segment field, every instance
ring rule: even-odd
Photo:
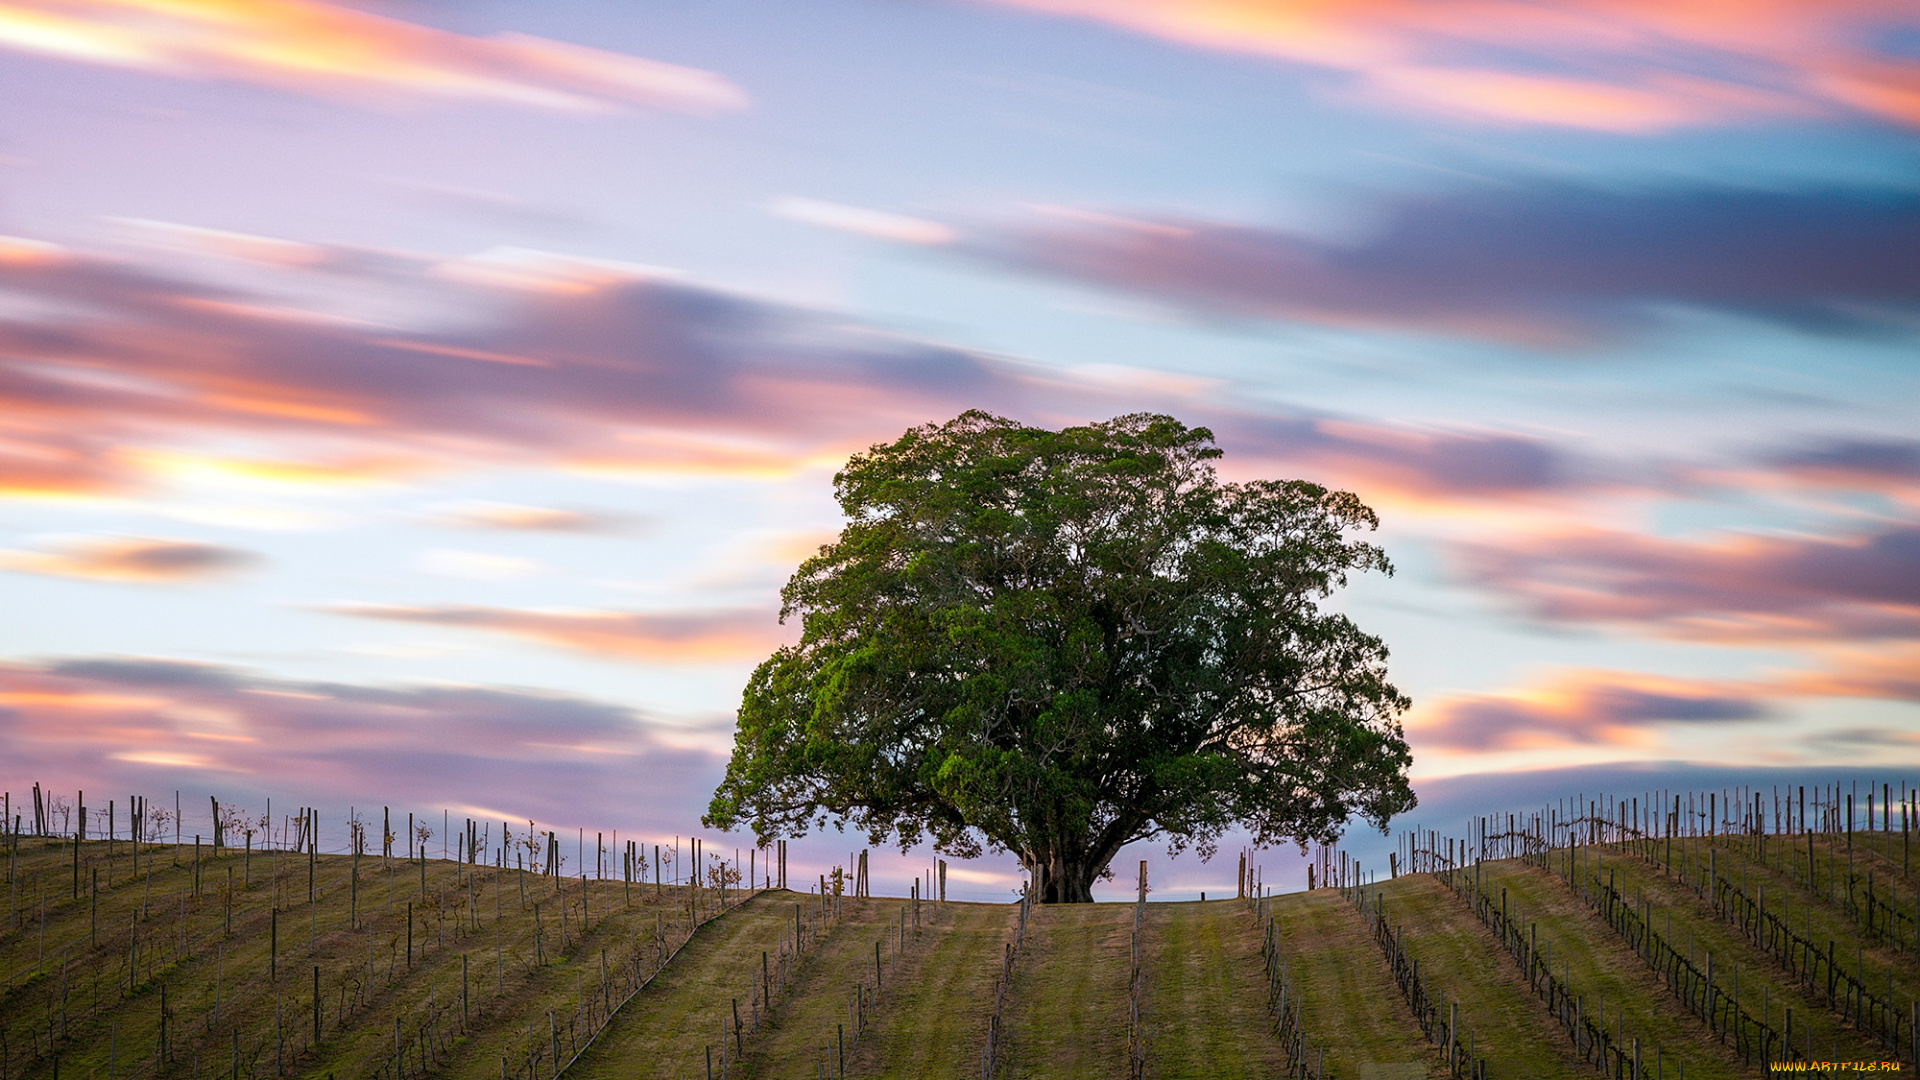
[[[1694,829],[1668,816],[1594,806],[1496,832],[1489,818],[1455,841],[1411,835],[1386,874],[1322,852],[1316,890],[1256,897],[1251,870],[1241,899],[1145,905],[1119,904],[1033,908],[1005,993],[997,1053],[984,1054],[995,988],[1018,922],[1018,907],[585,879],[438,859],[16,836],[5,847],[7,918],[0,930],[0,1077],[554,1077],[877,1077],[1113,1077],[1568,1078],[1597,1075],[1713,1078],[1766,1075],[1768,1061],[1914,1062],[1920,986],[1920,878],[1911,871],[1913,837],[1889,817],[1867,828],[1758,829],[1735,818]],[[1130,1054],[1131,962],[1138,933],[1140,1055]]]

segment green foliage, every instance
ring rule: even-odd
[[[1410,703],[1386,681],[1384,644],[1318,604],[1358,570],[1392,571],[1383,552],[1346,534],[1378,526],[1376,516],[1353,495],[1298,481],[1219,482],[1211,432],[1142,413],[1054,432],[974,411],[855,456],[834,482],[847,522],[838,540],[803,563],[783,591],[782,618],[801,617],[803,638],[760,664],[744,691],[733,759],[705,819],[713,827],[750,822],[761,837],[802,834],[832,819],[904,848],[930,838],[941,852],[968,858],[986,849],[1018,852],[1047,899],[1082,899],[1122,844],[1153,837],[1209,854],[1220,832],[1239,822],[1261,843],[1333,839],[1353,813],[1378,825],[1413,805],[1399,715]]]

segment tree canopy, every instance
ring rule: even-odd
[[[1321,604],[1356,571],[1392,572],[1383,551],[1348,534],[1377,528],[1377,516],[1354,495],[1302,481],[1220,482],[1212,433],[1161,415],[1136,414],[1052,432],[973,410],[853,457],[833,482],[847,521],[838,539],[804,562],[783,589],[781,619],[801,618],[802,638],[760,664],[744,689],[733,756],[704,820],[714,828],[749,822],[761,838],[801,835],[832,820],[904,849],[926,840],[955,858],[1008,849],[1018,855],[1044,902],[1091,900],[1091,886],[1125,843],[1151,838],[1210,855],[1222,831],[1239,824],[1260,844],[1330,842],[1355,814],[1378,827],[1414,804],[1400,715],[1411,703],[1386,680],[1387,646]]]

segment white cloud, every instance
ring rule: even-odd
[[[953,229],[939,222],[876,210],[794,196],[785,196],[768,205],[769,213],[793,221],[900,243],[934,245],[949,243],[957,236]]]

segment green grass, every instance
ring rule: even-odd
[[[1759,1017],[1764,1008],[1776,1030],[1784,1029],[1784,1009],[1792,1007],[1795,1018],[1795,1043],[1804,1054],[1806,1036],[1811,1031],[1816,1058],[1866,1060],[1884,1057],[1884,1048],[1840,1020],[1822,999],[1805,992],[1801,983],[1730,925],[1720,920],[1707,902],[1688,887],[1633,857],[1608,858],[1601,876],[1612,875],[1616,888],[1630,899],[1646,898],[1652,905],[1654,927],[1675,949],[1691,952],[1702,967],[1709,952],[1715,957],[1716,981],[1730,989],[1732,968],[1740,969],[1740,1001],[1749,1013]],[[1741,880],[1756,893],[1759,882],[1766,881],[1770,913],[1790,916],[1796,929],[1804,928],[1803,916],[1815,916],[1811,924],[1822,942],[1831,937],[1846,941],[1842,930],[1852,924],[1824,900],[1795,888],[1723,847],[1716,857],[1720,873]],[[1911,978],[1896,979],[1896,993],[1899,1001],[1911,1000]],[[1878,949],[1865,951],[1869,961],[1885,957]],[[1854,968],[1851,954],[1842,960],[1846,969]]]
[[[650,986],[626,1005],[567,1075],[585,1080],[606,1077],[655,1076],[702,1077],[709,1046],[717,1052],[725,1038],[722,1021],[735,999],[746,999],[763,951],[775,953],[791,922],[794,899],[791,895],[769,894],[756,897],[700,930]],[[844,922],[831,933],[844,932]]]
[[[909,1080],[946,1080],[977,1075],[985,1034],[993,982],[1005,943],[1010,941],[1018,910],[1009,904],[949,904],[935,907],[932,926],[922,946],[908,953],[879,1005],[877,1033],[856,1061],[862,1074]],[[765,1075],[813,1078],[804,1068]],[[794,1059],[770,1047],[764,1060]]]
[[[411,1064],[421,1062],[423,1035],[435,1035],[434,1075],[498,1077],[500,1055],[521,1055],[536,1019],[546,1049],[548,1011],[579,1034],[582,1001],[600,994],[601,950],[613,965],[652,938],[656,925],[684,932],[687,889],[647,890],[609,882],[557,879],[430,860],[419,862],[360,859],[357,912],[350,856],[320,856],[314,863],[315,902],[308,904],[305,856],[201,852],[199,893],[194,892],[193,848],[143,844],[137,873],[128,843],[89,842],[81,848],[83,896],[72,898],[72,844],[28,839],[10,864],[9,921],[0,934],[0,1049],[7,1077],[52,1076],[56,1056],[65,1075],[172,1077],[232,1072],[237,1034],[241,1075],[272,1075],[276,1061],[289,1077],[373,1076],[392,1069],[396,1018]],[[161,987],[170,1016],[166,1059],[159,1055]],[[320,973],[321,1039],[313,1041],[314,969]],[[279,904],[277,964],[271,960],[275,901]],[[129,946],[137,942],[137,968],[129,980]],[[408,903],[412,903],[412,958],[408,960]],[[591,921],[580,918],[583,886]],[[91,885],[99,870],[97,914]]]
[[[1828,852],[1824,843],[1816,841],[1817,888],[1806,885],[1805,839],[1770,837],[1764,862],[1744,841],[1721,839],[1711,842],[1699,837],[1674,845],[1674,863],[1704,877],[1711,864],[1753,898],[1764,885],[1769,912],[1787,918],[1795,932],[1822,944],[1829,941],[1860,946],[1858,952],[1843,950],[1843,967],[1853,971],[1855,955],[1863,959],[1875,992],[1885,995],[1885,976],[1892,974],[1895,1000],[1904,1001],[1920,998],[1920,957],[1909,938],[1896,947],[1864,932],[1864,926],[1845,910],[1846,859],[1843,839],[1837,852]],[[1856,850],[1855,870],[1860,879],[1859,894],[1863,901],[1866,870],[1873,869],[1881,899],[1891,886],[1903,909],[1911,914],[1920,902],[1920,886],[1861,843]],[[1826,874],[1829,854],[1839,872],[1841,884],[1830,888]],[[1889,839],[1897,847],[1897,834]]]
[[[1524,909],[1526,920],[1537,922],[1539,947],[1551,960],[1552,969],[1581,995],[1587,1015],[1607,1017],[1608,1026],[1660,1049],[1668,1073],[1679,1060],[1690,1080],[1752,1075],[1752,1068],[1741,1064],[1736,1053],[1716,1043],[1704,1024],[1687,1012],[1637,954],[1551,872],[1533,865],[1504,861],[1485,865],[1484,886],[1494,896],[1504,887],[1511,903]]]
[[[81,897],[74,899],[73,844],[25,838],[9,860],[0,941],[0,1077],[72,1077],[232,1076],[236,1037],[242,1077],[288,1077],[391,1077],[397,1018],[411,1075],[492,1080],[501,1073],[551,1075],[555,1030],[565,1059],[634,981],[649,975],[692,924],[691,891],[542,877],[436,861],[359,860],[338,856],[313,862],[317,902],[308,904],[305,856],[202,852],[197,895],[191,847],[144,845],[137,871],[126,843],[89,842],[80,849]],[[1142,931],[1149,1075],[1161,1080],[1273,1076],[1286,1066],[1266,1010],[1260,927],[1236,901],[1148,905]],[[1007,1002],[1000,1076],[1014,1080],[1125,1076],[1130,903],[1037,908]],[[995,975],[1016,915],[1012,905],[928,904],[921,932],[886,960],[886,982],[848,1075],[926,1080],[976,1076]],[[1420,1033],[1359,914],[1334,890],[1271,897],[1270,907],[1313,1049],[1342,1080],[1440,1075],[1439,1054]],[[762,951],[777,956],[800,894],[765,893],[706,923],[647,987],[632,996],[569,1077],[699,1077],[737,997],[744,1015]],[[1539,941],[1594,1015],[1665,1053],[1666,1075],[1704,1080],[1753,1074],[1679,1003],[1625,942],[1551,871],[1510,861],[1483,867],[1487,888],[1538,925]],[[1495,1080],[1591,1076],[1510,960],[1461,900],[1427,874],[1379,885],[1423,972],[1458,1003]],[[813,1080],[880,939],[905,900],[851,900],[799,963],[731,1075],[744,1080]],[[1658,931],[1702,958],[1710,948],[1723,989],[1739,965],[1742,1004],[1757,1015],[1762,987],[1774,1026],[1791,1003],[1797,1036],[1813,1031],[1816,1056],[1876,1060],[1886,1053],[1787,976],[1687,888],[1621,850],[1584,849],[1630,899],[1650,898]],[[1720,838],[1714,860],[1750,892],[1765,884],[1769,906],[1848,955],[1865,934],[1827,889],[1808,889],[1791,838],[1776,838],[1764,864],[1743,838]],[[1866,942],[1863,952],[1874,980],[1892,975],[1898,1003],[1920,994],[1920,964],[1910,951]],[[1900,837],[1856,838],[1855,863],[1906,896],[1919,884],[1869,845],[1896,845]],[[161,989],[165,987],[171,1054],[157,1055]],[[322,1036],[312,1041],[314,969],[320,971]],[[1681,858],[1706,863],[1704,840],[1674,847]],[[268,961],[275,907],[279,908],[277,978]]]
[[[1325,889],[1273,897],[1270,906],[1281,950],[1302,1003],[1302,1022],[1311,1052],[1324,1048],[1327,1072],[1338,1077],[1356,1077],[1386,1072],[1385,1066],[1409,1066],[1394,1071],[1438,1077],[1444,1073],[1438,1055],[1423,1037],[1379,950],[1367,932],[1360,916],[1336,890]]]
[[[1469,908],[1432,875],[1419,874],[1380,884],[1376,889],[1385,899],[1388,920],[1400,929],[1408,953],[1419,961],[1422,974],[1458,1004],[1461,1028],[1474,1032],[1474,1050],[1488,1061],[1492,1076],[1541,1080],[1570,1080],[1592,1076],[1592,1066],[1579,1062],[1563,1032],[1527,984],[1519,968]]]
[[[1286,1062],[1265,1007],[1264,963],[1260,954],[1260,930],[1241,902],[1229,901],[1148,905],[1142,926],[1143,960],[1146,981],[1143,1008],[1151,1075],[1162,1080],[1234,1080],[1279,1076]]]
[[[1081,1078],[1125,1076],[1127,1067],[1126,1033],[1132,905],[1083,904],[1035,907],[1006,1005],[1004,1075],[1012,1080],[1077,1080]]]
[[[890,923],[904,912],[908,904],[895,898],[844,899],[841,916],[799,969],[797,979],[784,1002],[775,1001],[772,1021],[755,1042],[741,1075],[758,1079],[815,1077],[821,1061],[831,1064],[844,1026],[850,1075],[874,1075],[874,1039],[898,1016],[892,1004],[906,987],[913,965],[940,942],[953,921],[950,917],[925,918],[918,937],[910,933],[903,953]],[[884,976],[879,1002],[868,1006],[868,1039],[856,1045],[853,1019],[847,1010],[855,984],[864,983],[871,994],[875,946],[879,943]],[[923,905],[923,914],[932,913],[935,905]]]

